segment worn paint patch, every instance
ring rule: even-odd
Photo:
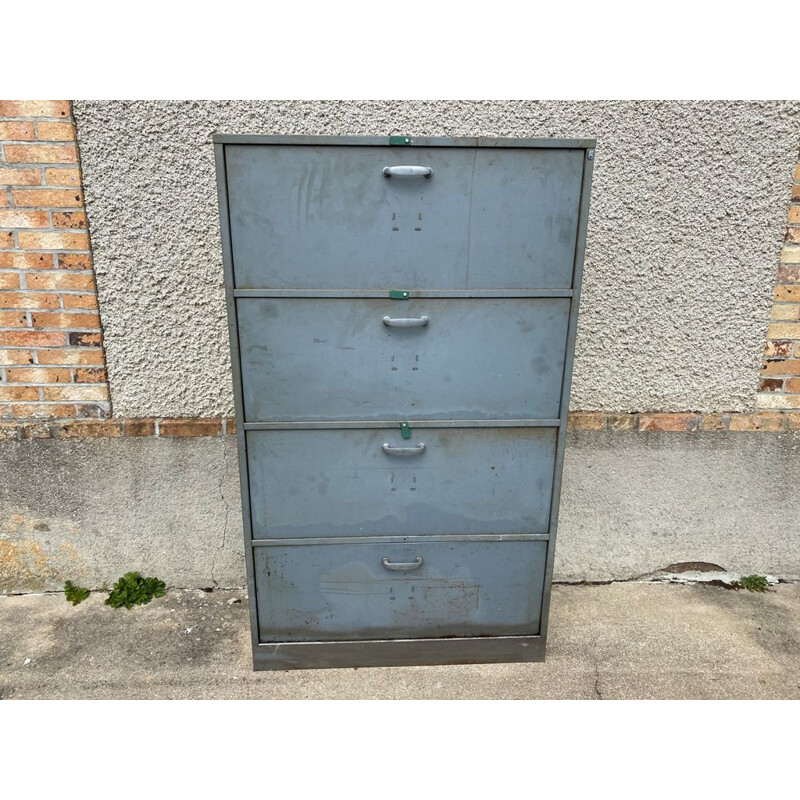
[[[0,522],[0,592],[38,591],[62,582],[67,578],[78,579],[86,576],[89,572],[77,548],[71,540],[61,538],[65,530],[73,535],[79,532],[74,522],[29,516],[24,511],[16,511]],[[59,531],[51,541],[41,535],[55,531]]]

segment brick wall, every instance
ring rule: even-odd
[[[794,175],[794,183],[788,217],[788,226],[781,254],[762,369],[762,374],[756,398],[756,408],[784,411],[800,409],[800,163],[797,163]]]
[[[111,413],[105,363],[74,124],[69,101],[0,101],[0,419],[62,419],[106,417]]]

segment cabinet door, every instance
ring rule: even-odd
[[[547,541],[462,541],[456,542],[325,544],[256,547],[255,558],[259,635],[261,643],[467,636],[532,635],[539,634]]]
[[[579,149],[317,146],[277,145],[227,145],[225,150],[234,272],[236,288],[371,289],[569,288],[572,284],[584,151]],[[384,175],[386,167],[420,166],[431,170],[431,175]]]
[[[553,428],[411,428],[411,439],[404,440],[399,429],[297,430],[247,431],[247,449],[253,538],[335,537],[388,535],[548,533],[557,430]]]
[[[369,299],[244,299],[237,301],[245,417],[248,421],[426,419],[556,419],[559,415],[570,300],[565,298],[489,299],[415,299],[408,301]]]

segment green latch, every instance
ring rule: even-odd
[[[389,142],[390,146],[406,146],[411,144],[411,138],[407,136],[401,135],[393,135],[389,137]]]
[[[389,295],[390,299],[406,300],[409,299],[409,291],[403,290],[390,290]]]
[[[407,440],[411,438],[411,431],[408,422],[401,422],[400,426],[402,438]]]

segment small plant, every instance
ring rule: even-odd
[[[130,609],[135,605],[147,604],[155,597],[164,597],[166,586],[164,582],[154,577],[144,578],[137,572],[129,572],[122,576],[114,585],[105,603],[114,608],[124,607]]]
[[[66,600],[76,606],[89,597],[90,593],[89,589],[75,585],[68,579],[65,583],[64,589]]]
[[[743,576],[740,580],[732,582],[732,586],[737,589],[742,588],[746,589],[751,592],[765,592],[768,588],[769,584],[765,576],[758,575],[752,574],[754,575]]]

